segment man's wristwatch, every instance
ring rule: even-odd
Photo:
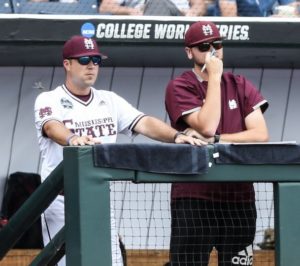
[[[220,135],[216,134],[214,136],[214,143],[219,143],[220,139]]]

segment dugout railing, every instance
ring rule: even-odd
[[[9,220],[8,224],[3,227],[0,231],[0,259],[1,261],[6,254],[29,228],[40,216],[43,212],[63,189],[64,176],[63,173],[63,165],[62,162],[32,194]],[[33,265],[37,265],[44,266],[51,262],[55,259],[58,252],[65,242],[64,229],[62,229],[42,251],[32,264]]]
[[[67,265],[77,266],[98,265],[111,265],[110,204],[110,196],[109,181],[124,180],[141,183],[204,182],[270,182],[274,183],[275,219],[275,235],[276,243],[275,254],[276,266],[298,266],[300,260],[299,243],[300,232],[299,222],[300,214],[300,206],[298,202],[300,191],[300,146],[293,144],[212,145],[205,147],[196,147],[189,145],[157,144],[105,144],[92,147],[68,147],[64,149],[64,160],[38,189],[33,194],[0,232],[0,259],[4,256],[30,224],[34,222],[37,218],[62,189],[64,180],[66,217],[66,225],[34,261],[31,265],[48,265],[44,262],[50,261],[65,241],[66,247]]]

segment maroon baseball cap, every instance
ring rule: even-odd
[[[200,21],[193,23],[186,32],[185,37],[185,46],[187,47],[191,47],[204,42],[222,39],[222,38],[218,29],[214,23],[213,22],[205,21]]]
[[[69,39],[64,45],[63,50],[63,58],[65,59],[72,58],[76,58],[84,56],[101,56],[102,59],[106,59],[108,57],[100,52],[97,43],[94,39],[81,36],[77,35],[79,36],[74,36]]]

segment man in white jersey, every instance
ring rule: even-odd
[[[195,145],[205,145],[203,141],[189,137],[174,129],[158,119],[146,115],[136,109],[125,100],[111,91],[97,90],[92,87],[96,80],[101,62],[106,56],[100,53],[96,41],[92,39],[79,36],[74,36],[65,43],[63,50],[63,64],[66,75],[65,83],[51,91],[41,93],[37,98],[35,104],[35,121],[42,158],[41,176],[43,181],[63,159],[63,146],[91,145],[95,144],[116,142],[117,134],[121,133],[131,136],[139,133],[156,140],[167,142],[188,143]],[[45,212],[42,221],[44,245],[46,245],[64,224],[64,195],[59,195]],[[112,255],[113,266],[123,265],[121,254],[118,244],[118,240],[113,213],[111,213]],[[60,266],[65,265],[64,257],[59,263]]]

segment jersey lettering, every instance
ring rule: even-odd
[[[71,131],[80,136],[85,135],[91,136],[94,138],[99,137],[116,135],[117,133],[115,129],[115,125],[113,122],[112,118],[107,119],[107,118],[103,119],[91,120],[89,121],[75,122],[74,123],[72,119],[68,120],[64,120],[63,122]],[[90,125],[92,120],[94,124],[97,124],[98,121],[104,122],[105,120],[106,124],[100,124],[96,125],[81,127],[84,125]],[[109,121],[111,121],[111,123],[107,123]]]

